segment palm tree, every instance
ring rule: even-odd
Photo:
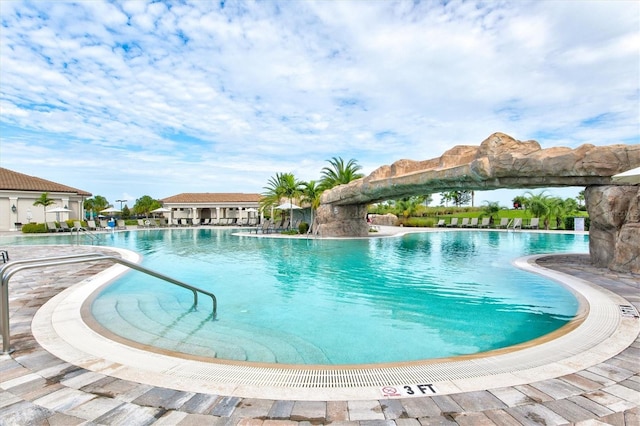
[[[482,206],[482,211],[481,216],[488,216],[490,219],[490,223],[493,223],[495,220],[494,215],[496,215],[500,210],[500,206],[498,202],[485,201],[486,205]]]
[[[526,207],[531,213],[533,217],[543,218],[545,229],[549,230],[549,225],[551,209],[550,208],[551,204],[551,200],[549,196],[543,191],[537,194],[533,194],[533,193],[529,191],[524,194],[527,196],[525,203],[526,203]]]
[[[338,185],[346,184],[352,181],[363,177],[364,175],[358,172],[362,168],[357,163],[355,159],[351,159],[345,164],[343,159],[340,157],[334,157],[330,160],[326,160],[331,164],[331,167],[324,167],[321,171],[320,187],[323,189],[330,189]]]
[[[264,198],[261,202],[263,207],[271,206],[279,204],[281,199],[285,197],[289,199],[290,207],[290,220],[293,216],[293,198],[300,196],[302,191],[303,182],[296,179],[293,173],[276,173],[276,175],[270,178],[268,182],[268,186],[264,188],[266,192],[262,194]]]
[[[581,209],[585,200],[585,191],[583,190],[579,192],[578,196],[576,196],[576,199],[578,203],[578,207]]]
[[[304,187],[302,193],[302,197],[304,201],[309,202],[311,207],[310,230],[313,225],[314,219],[314,211],[319,207],[320,203],[320,197],[323,191],[320,186],[316,184],[316,181],[312,180],[304,183]]]
[[[55,201],[54,200],[49,198],[48,196],[48,192],[45,192],[41,194],[41,195],[33,204],[33,206],[39,206],[39,205],[43,206],[44,216],[45,228],[48,229],[46,218],[46,207],[47,207],[55,203]]]
[[[93,211],[97,213],[109,207],[109,204],[107,200],[104,196],[97,195],[92,198],[88,199],[84,201],[84,210],[89,211]]]

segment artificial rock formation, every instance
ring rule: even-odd
[[[619,197],[629,197],[635,185],[617,194],[611,176],[640,166],[640,145],[623,145],[597,146],[586,144],[574,149],[563,147],[542,149],[537,141],[519,141],[503,133],[494,133],[478,146],[457,146],[447,151],[440,157],[424,161],[400,160],[389,166],[382,166],[366,177],[324,192],[317,213],[317,234],[323,237],[362,237],[368,235],[369,228],[365,220],[367,204],[390,199],[456,190],[486,190],[506,188],[520,189],[571,186],[614,186],[609,191],[616,192],[616,196],[596,195],[597,191],[593,188],[591,195],[592,202],[622,214],[623,208],[618,209]],[[599,264],[630,271],[637,270],[639,250],[637,220],[627,220],[619,226],[605,217],[608,213],[597,214],[595,231],[591,234],[596,243],[591,243]],[[625,215],[638,218],[638,195],[623,202],[629,207]],[[599,197],[609,201],[594,202]]]
[[[599,267],[606,267],[615,271],[640,274],[640,186],[589,186],[585,191],[585,199],[591,223],[589,233],[590,256],[593,264]]]

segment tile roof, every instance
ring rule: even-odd
[[[162,199],[159,202],[166,203],[222,203],[245,202],[258,202],[263,198],[260,194],[242,193],[182,193]]]
[[[36,191],[41,192],[56,192],[75,193],[79,195],[88,196],[93,195],[89,192],[40,178],[20,173],[4,168],[0,168],[0,190]]]

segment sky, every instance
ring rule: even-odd
[[[302,181],[318,180],[331,157],[356,160],[365,175],[401,159],[423,160],[436,157],[456,145],[478,145],[494,132],[503,132],[519,140],[537,140],[543,147],[640,143],[640,2],[634,1],[291,1],[228,1],[121,2],[0,1],[0,166],[105,196],[113,204],[122,199],[131,207],[143,194],[159,199],[185,192],[233,192],[262,193],[274,174],[290,172]],[[501,190],[476,193],[476,204],[495,200],[504,205],[527,190]],[[582,187],[547,190],[550,195],[574,197]]]

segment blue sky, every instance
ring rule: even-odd
[[[0,166],[106,196],[110,202],[126,198],[130,206],[143,195],[161,198],[183,192],[263,192],[269,178],[278,172],[292,172],[301,180],[318,179],[329,158],[357,159],[365,174],[400,159],[422,160],[436,157],[455,145],[477,145],[497,130],[521,140],[536,139],[543,147],[640,143],[640,2],[631,1],[376,1],[336,1],[190,2],[0,1]],[[487,198],[507,204],[512,197],[525,191],[501,191],[477,194],[477,204]],[[560,196],[574,196],[576,189],[550,191]]]

